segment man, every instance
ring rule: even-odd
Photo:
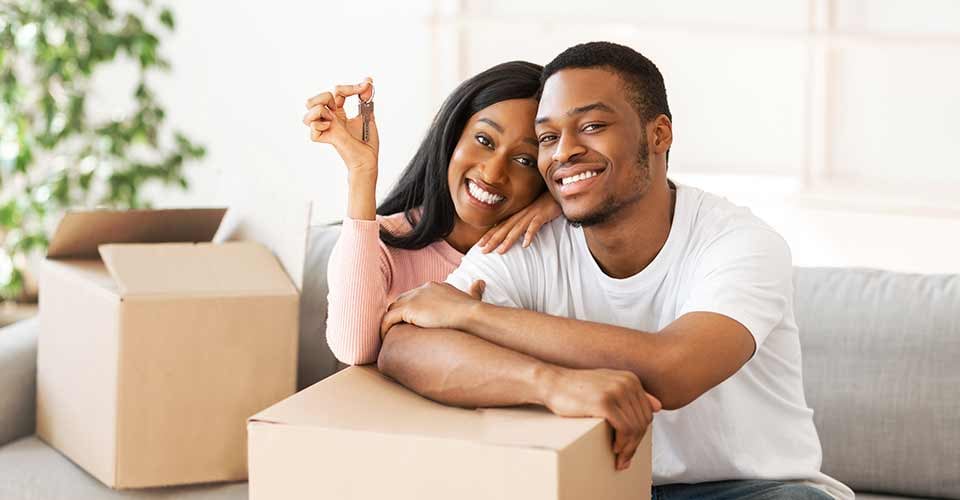
[[[429,284],[399,297],[384,318],[380,369],[415,391],[442,402],[468,407],[538,403],[563,416],[597,416],[607,419],[615,430],[616,467],[625,469],[659,406],[653,431],[653,476],[655,498],[853,498],[851,490],[820,472],[821,448],[803,392],[798,332],[793,313],[791,257],[786,243],[776,232],[749,212],[719,197],[667,180],[667,156],[672,143],[672,123],[662,76],[651,61],[626,46],[596,42],[571,47],[545,67],[536,124],[539,169],[566,217],[543,227],[530,249],[513,249],[501,255],[471,251],[444,284]]]

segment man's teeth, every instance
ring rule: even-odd
[[[587,171],[580,174],[568,177],[561,178],[562,185],[566,185],[586,179],[597,175],[599,173],[596,171]]]
[[[505,198],[502,196],[487,192],[471,181],[468,181],[468,188],[471,195],[482,202],[492,205],[498,203]]]

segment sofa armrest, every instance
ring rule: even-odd
[[[19,438],[33,434],[35,427],[36,401],[36,380],[37,342],[39,327],[38,318],[32,318],[21,321],[0,329],[0,446]]]

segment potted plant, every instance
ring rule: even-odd
[[[139,208],[151,206],[141,193],[144,185],[157,182],[180,189],[189,187],[183,167],[205,155],[204,148],[183,134],[163,126],[166,113],[151,88],[150,76],[171,67],[159,50],[161,34],[171,34],[176,24],[171,10],[146,0],[116,8],[112,0],[4,0],[0,5],[0,298],[8,300],[36,300],[27,262],[44,252],[54,226],[67,208]],[[88,98],[95,89],[94,76],[103,68],[120,62],[135,67],[136,82],[130,90],[131,112],[105,118],[92,115]]]

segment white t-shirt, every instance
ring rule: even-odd
[[[653,481],[654,485],[738,479],[771,479],[809,482],[838,498],[854,498],[851,489],[820,472],[822,454],[819,439],[803,393],[800,346],[793,308],[792,262],[789,248],[781,236],[747,209],[693,187],[678,185],[673,222],[665,245],[649,266],[633,276],[618,280],[605,274],[590,254],[583,231],[560,218],[543,227],[528,249],[516,245],[504,254],[484,254],[475,247],[464,258],[446,282],[466,291],[475,279],[485,280],[484,302],[528,309],[553,315],[605,323],[652,333],[659,331],[684,314],[696,311],[720,313],[742,323],[754,337],[757,347],[753,356],[739,371],[680,410],[658,412],[653,421]]]

